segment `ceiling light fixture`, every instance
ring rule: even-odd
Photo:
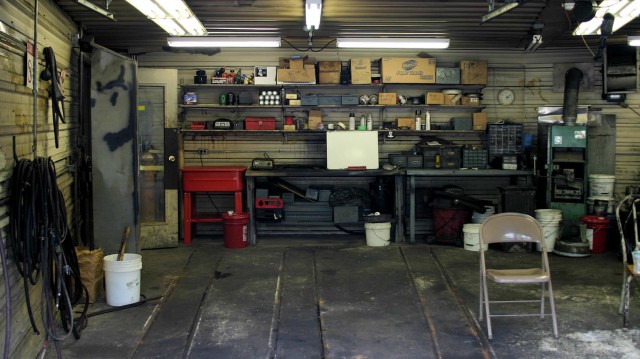
[[[630,0],[603,0],[598,6],[598,8],[593,19],[580,23],[578,27],[573,31],[573,35],[600,35],[601,26],[605,14],[609,13],[614,16],[615,19],[613,25],[612,32],[616,31],[631,21],[640,16],[640,1]]]
[[[205,36],[199,37],[181,37],[169,37],[167,40],[170,47],[222,47],[245,48],[253,48],[280,47],[281,37],[209,37]]]
[[[444,49],[449,47],[449,39],[445,38],[338,38],[336,42],[336,47],[343,48],[379,48],[402,49]]]
[[[305,7],[306,29],[307,31],[311,31],[318,30],[320,25],[321,16],[322,10],[322,0],[305,0]]]
[[[640,36],[628,36],[628,45],[631,46],[640,46]]]
[[[186,4],[181,0],[125,0],[148,18],[157,24],[168,33],[175,36],[190,35],[198,36],[207,34],[206,30],[202,24]]]
[[[111,20],[116,21],[114,17],[114,14],[108,10],[108,6],[109,4],[107,1],[107,7],[103,8],[85,0],[73,0],[76,2],[81,5],[94,11],[99,14],[108,18]]]
[[[495,8],[494,0],[489,0],[489,12],[483,15],[481,19],[481,23],[484,23],[515,8],[520,6],[524,1],[520,2],[518,1],[507,3],[497,8]]]

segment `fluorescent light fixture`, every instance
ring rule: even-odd
[[[342,48],[381,48],[404,49],[443,49],[449,47],[449,39],[443,38],[338,38],[336,44],[337,47]]]
[[[510,2],[512,3],[507,3],[497,8],[495,8],[491,9],[488,13],[483,15],[481,19],[481,23],[487,22],[488,21],[513,9],[521,5],[521,3],[517,2]]]
[[[604,0],[599,4],[594,18],[588,21],[580,23],[578,27],[573,31],[573,35],[600,35],[600,28],[605,14],[608,13],[614,16],[614,20],[612,32],[616,31],[631,21],[640,16],[640,1],[634,0]]]
[[[85,0],[75,0],[75,2],[92,10],[99,14],[108,18],[114,21],[115,21],[115,19],[113,13],[109,11],[90,2]]]
[[[202,24],[186,4],[181,0],[125,0],[148,18],[157,24],[168,33],[175,36],[190,35],[206,35],[207,31]]]
[[[628,45],[631,46],[640,46],[640,36],[628,36]]]
[[[306,29],[309,30],[318,30],[320,25],[321,16],[322,10],[322,0],[305,0],[305,7]]]
[[[246,48],[271,47],[280,47],[281,37],[209,37],[205,36],[197,37],[169,37],[167,40],[169,46],[174,47],[223,47]]]

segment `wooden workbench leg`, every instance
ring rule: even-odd
[[[404,176],[400,175],[394,175],[395,187],[395,203],[394,207],[396,228],[395,231],[395,242],[405,242],[404,233],[404,218],[403,214],[404,210]]]
[[[256,244],[256,235],[255,212],[255,182],[254,177],[246,177],[247,202],[247,207],[249,216],[248,233],[248,240],[249,244]]]
[[[410,204],[409,208],[410,216],[410,222],[409,226],[410,232],[410,243],[415,243],[415,228],[416,214],[415,191],[415,176],[411,175],[409,178],[409,198]]]
[[[184,222],[183,228],[184,238],[184,244],[187,245],[191,243],[191,233],[192,227],[191,229],[192,223],[191,219],[192,217],[192,212],[191,193],[187,192],[184,192],[183,204]]]

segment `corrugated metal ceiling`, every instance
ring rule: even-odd
[[[481,18],[489,8],[486,0],[404,0],[400,1],[378,0],[324,0],[321,27],[314,35],[313,44],[317,49],[339,36],[410,37],[445,36],[451,39],[450,49],[524,49],[531,39],[531,30],[534,23],[544,23],[542,48],[575,47],[585,46],[582,38],[570,35],[576,23],[562,7],[563,0],[530,0],[519,7],[481,25]],[[256,36],[280,36],[298,47],[306,47],[308,34],[304,30],[304,0],[222,0],[216,1],[186,0],[211,35]],[[71,0],[56,0],[57,4],[75,21],[83,26],[86,33],[94,36],[97,44],[126,53],[137,53],[160,50],[166,46],[167,34],[123,0],[111,0],[108,9],[115,14],[116,23],[101,16]],[[636,19],[610,37],[609,42],[626,42],[626,35],[640,35],[640,20]],[[589,36],[584,38],[590,46],[597,48],[598,36]],[[105,8],[105,1],[95,0],[94,4]]]

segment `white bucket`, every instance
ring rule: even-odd
[[[552,221],[557,220],[562,220],[562,211],[558,209],[536,209],[535,212],[535,218],[540,222]]]
[[[473,224],[479,224],[483,222],[486,218],[496,213],[495,212],[494,206],[485,206],[485,213],[473,212],[472,218],[471,221]]]
[[[550,220],[542,221],[538,220],[543,230],[545,246],[546,246],[547,252],[552,252],[555,246],[555,243],[558,238],[559,234],[560,220]],[[536,243],[536,247],[537,251],[542,251],[542,246],[538,243]]]
[[[615,175],[593,174],[589,176],[589,196],[606,196],[610,197],[613,196],[614,191]]]
[[[480,248],[479,231],[482,224],[472,223],[468,223],[463,225],[464,249],[466,250],[479,252]],[[488,248],[488,244],[483,245],[483,249],[485,252]]]
[[[117,261],[118,254],[109,255],[104,257],[105,284],[106,290],[106,301],[109,306],[121,306],[138,302],[140,301],[140,291],[142,260],[140,254],[125,253],[122,261]]]
[[[366,237],[366,241],[368,246],[385,246],[389,245],[390,241],[390,232],[391,224],[388,222],[381,223],[365,223],[364,225]]]

